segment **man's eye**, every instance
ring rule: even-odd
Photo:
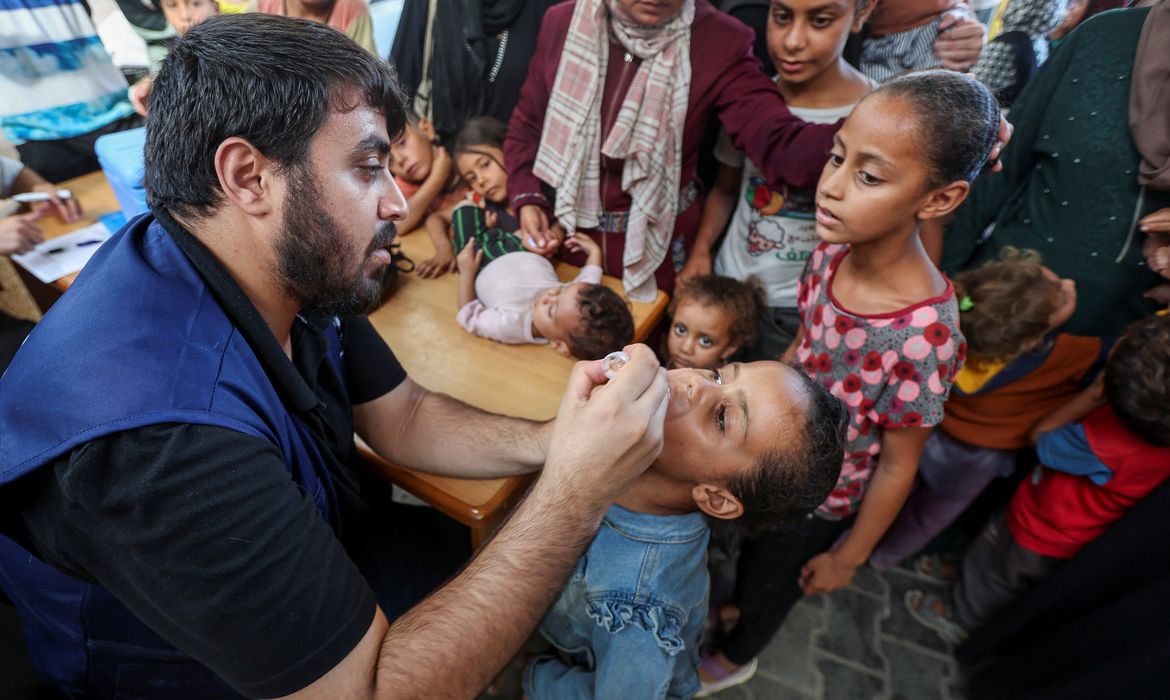
[[[726,416],[727,410],[725,405],[720,404],[716,413],[716,422],[720,433],[725,432]]]
[[[718,385],[722,385],[722,377],[721,373],[717,368],[713,370],[715,382]]]

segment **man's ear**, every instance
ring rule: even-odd
[[[567,357],[571,357],[570,349],[566,342],[559,340],[550,340],[550,346],[560,354]]]
[[[273,186],[271,163],[254,145],[241,137],[230,137],[222,142],[216,151],[214,163],[220,187],[225,197],[240,210],[252,216],[262,216],[270,213],[275,209],[277,195]]]
[[[946,216],[955,211],[966,198],[970,191],[970,183],[966,181],[955,181],[947,185],[932,191],[924,203],[918,210],[916,215],[919,220],[927,220]]]
[[[714,518],[726,520],[733,520],[742,516],[745,510],[742,502],[724,487],[707,483],[699,483],[692,488],[692,497],[701,511]]]

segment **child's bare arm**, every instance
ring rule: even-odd
[[[794,364],[797,350],[803,340],[804,334],[804,330],[803,325],[799,325],[792,341],[779,359],[783,363]]]
[[[581,233],[565,238],[563,245],[569,250],[573,252],[583,252],[587,255],[586,265],[601,267],[603,262],[602,257],[602,252],[600,246],[587,234]]]
[[[1075,397],[1039,421],[1030,431],[1029,439],[1032,446],[1036,446],[1040,438],[1043,434],[1081,420],[1085,416],[1103,404],[1104,400],[1103,388],[1104,372],[1101,372],[1093,382]]]
[[[398,229],[404,233],[412,232],[424,224],[431,202],[440,194],[450,178],[451,166],[451,159],[445,148],[435,145],[435,154],[430,173],[418,189],[407,201],[408,207],[407,215],[398,225]]]
[[[726,227],[736,207],[736,200],[743,169],[720,164],[718,175],[713,187],[705,199],[694,246],[678,276],[679,283],[692,276],[710,274],[712,270],[711,252],[719,236]]]
[[[802,569],[800,583],[805,593],[814,594],[836,590],[848,586],[857,568],[865,563],[900,511],[908,497],[916,476],[919,459],[926,441],[933,428],[900,428],[883,432],[881,458],[864,495],[857,518],[851,530],[838,547],[813,557]]]
[[[475,284],[476,275],[481,264],[483,255],[482,250],[477,250],[475,246],[475,239],[471,238],[457,256],[457,264],[460,277],[458,288],[458,304],[460,309],[476,299]]]
[[[435,250],[434,256],[420,263],[417,267],[417,272],[421,278],[435,278],[455,269],[456,262],[451,242],[448,233],[449,216],[443,216],[448,212],[436,212],[427,217],[425,228]]]

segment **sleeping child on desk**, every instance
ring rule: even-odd
[[[780,362],[733,363],[717,370],[677,369],[669,372],[670,394],[663,431],[665,444],[659,457],[609,510],[594,541],[581,558],[539,629],[558,652],[533,658],[523,673],[523,688],[528,700],[559,700],[571,698],[686,698],[699,691],[699,645],[708,608],[707,548],[710,522],[728,521],[744,531],[767,529],[800,520],[819,506],[835,484],[841,467],[846,416],[842,403],[800,371]]]
[[[601,250],[586,236],[571,238],[566,247],[586,252],[589,261],[571,283],[562,285],[550,260],[525,250],[517,234],[519,223],[507,207],[507,178],[502,149],[507,126],[491,117],[478,117],[469,121],[454,138],[454,152],[458,172],[474,193],[451,210],[452,241],[460,274],[458,322],[470,333],[506,343],[549,344],[561,354],[588,360],[597,359],[632,342],[634,321],[626,304],[617,293],[601,285]]]

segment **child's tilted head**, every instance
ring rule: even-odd
[[[736,526],[751,532],[782,527],[807,514],[821,504],[836,483],[842,464],[847,416],[843,404],[799,370],[778,362],[733,363],[720,370],[679,369],[670,371],[670,400],[664,430],[664,449],[652,468],[673,478],[693,483],[691,494],[699,508],[716,519],[736,521]]]
[[[588,360],[597,359],[632,342],[634,327],[632,315],[627,304],[617,293],[601,284],[577,283],[546,289],[533,299],[533,326],[537,335],[548,339],[553,347],[562,354]]]
[[[713,369],[721,365],[740,348],[754,342],[756,334],[756,319],[765,302],[762,290],[757,280],[751,278],[746,282],[715,275],[699,275],[686,280],[676,287],[668,312],[672,320],[667,340],[668,366]]]
[[[407,103],[405,108],[406,116],[406,124],[400,136],[391,145],[389,168],[393,175],[403,180],[413,183],[423,183],[430,174],[435,157],[436,137],[431,121],[420,118]]]
[[[1104,394],[1119,420],[1133,433],[1150,444],[1161,447],[1170,447],[1170,381],[1170,316],[1151,316],[1131,324],[1115,344],[1106,365],[1104,376]]]
[[[503,150],[507,127],[497,119],[485,116],[471,119],[456,134],[452,148],[457,171],[471,189],[489,201],[497,203],[506,203],[508,198],[507,189],[507,174],[504,164]]]
[[[942,217],[954,211],[967,196],[972,181],[986,162],[997,136],[999,123],[998,106],[990,91],[975,79],[947,70],[908,74],[885,84],[860,102],[834,137],[835,143],[817,186],[817,234],[829,243],[861,243],[879,240],[892,235],[913,233],[920,221]]]
[[[1063,324],[1072,315],[1076,305],[1076,288],[1073,280],[1060,278],[1041,264],[1040,256],[1034,251],[1005,247],[998,260],[989,262],[978,268],[960,273],[953,282],[959,302],[961,328],[967,340],[969,356],[974,361],[1007,363],[1024,353],[1037,347],[1047,333]]]

